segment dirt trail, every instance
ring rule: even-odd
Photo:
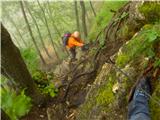
[[[74,71],[69,74],[66,74],[65,78],[64,76],[66,86],[60,88],[59,90],[59,94],[56,99],[55,97],[56,104],[51,107],[48,108],[50,112],[51,110],[52,112],[48,114],[53,114],[50,116],[54,116],[54,119],[61,120],[71,120],[76,118],[76,114],[77,112],[76,110],[80,104],[81,105],[85,100],[85,98],[89,88],[90,84],[92,84],[93,83],[95,79],[97,74],[96,74],[98,69],[92,72],[94,73],[89,74],[89,72],[92,68],[93,67],[86,68],[89,66],[90,66],[93,60],[93,57],[89,57],[91,56],[85,54],[85,59],[80,60],[75,63],[71,63],[70,66],[70,70],[72,71]],[[108,57],[111,56],[117,52],[122,44],[117,44],[115,41],[115,43],[117,47],[115,48],[112,46],[116,46],[112,43],[107,45],[108,49],[106,47],[106,53],[105,53]],[[104,61],[107,59],[103,59]],[[53,111],[54,108],[54,113]],[[80,77],[77,77],[78,76]]]
[[[91,68],[92,69],[91,64],[93,61],[93,57],[90,56],[89,53],[85,53],[87,52],[83,53],[82,54],[83,58],[82,56],[77,62],[68,64],[69,70],[70,73],[63,73],[64,78],[60,80],[64,82],[63,83],[61,87],[60,85],[58,96],[54,98],[49,102],[47,106],[41,108],[35,107],[33,107],[31,111],[27,116],[21,119],[24,120],[52,120],[74,120],[76,117],[76,113],[77,113],[76,109],[77,109],[79,105],[83,104],[83,103],[85,100],[86,95],[90,86],[94,81],[96,77],[96,74],[97,70],[92,73],[93,74],[88,74],[88,70],[89,72]],[[117,47],[115,49],[114,46],[116,46],[112,43],[110,44],[108,44],[105,51],[106,51],[107,56],[110,56],[117,52],[119,48],[122,44],[119,44],[115,43]],[[90,48],[90,50],[92,49],[94,48]],[[78,77],[76,76],[81,75]]]

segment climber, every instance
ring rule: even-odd
[[[84,43],[80,38],[80,33],[77,31],[75,31],[72,35],[70,32],[66,32],[63,37],[62,39],[63,41],[64,46],[68,48],[70,52],[71,56],[71,60],[72,62],[77,60],[76,57],[76,48],[77,46],[82,48],[82,50],[86,50],[87,48]]]

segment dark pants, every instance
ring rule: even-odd
[[[76,47],[73,47],[69,49],[71,55],[71,59],[76,59]]]

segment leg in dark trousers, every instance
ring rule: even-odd
[[[76,48],[75,47],[71,47],[73,48],[69,48],[71,49],[69,50],[71,55],[71,61],[77,60],[76,59]]]
[[[149,96],[151,92],[149,91],[151,91],[150,80],[152,78],[147,77],[142,79],[141,80],[137,86],[135,91],[134,94],[133,98],[129,104],[128,113],[128,120],[151,120],[150,116],[149,107],[148,102],[149,104],[149,98],[148,94]]]

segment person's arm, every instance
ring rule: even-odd
[[[80,43],[84,43],[85,42],[81,39],[78,39]]]
[[[72,43],[73,45],[82,47],[84,44],[75,40],[76,39],[72,39]]]

